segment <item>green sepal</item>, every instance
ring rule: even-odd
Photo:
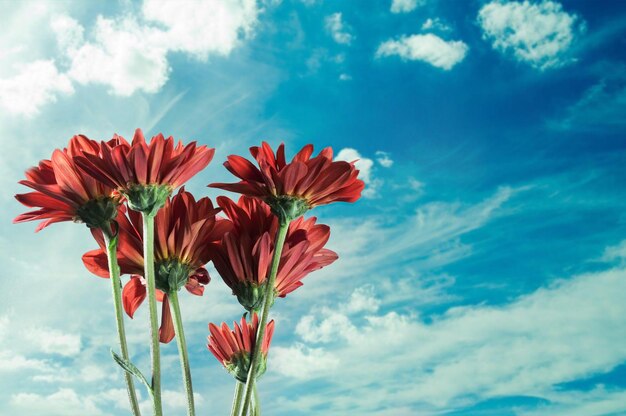
[[[151,385],[144,376],[141,372],[130,360],[126,360],[121,357],[111,349],[110,350],[111,354],[114,360],[123,370],[136,377],[145,385],[151,397],[153,396],[153,390]]]
[[[128,205],[132,210],[141,212],[149,216],[154,217],[162,206],[163,207],[172,191],[172,187],[168,185],[152,184],[135,184],[124,190],[122,192],[127,199]]]
[[[117,199],[106,197],[99,198],[90,200],[85,203],[76,210],[76,220],[85,223],[90,228],[99,228],[106,231],[111,229],[111,224],[117,216],[118,203]]]
[[[239,302],[247,311],[260,313],[264,303],[264,297],[266,289],[267,281],[260,285],[256,285],[247,282],[243,283],[238,283],[232,292],[236,295]],[[274,304],[276,294],[274,292],[274,298],[271,302],[270,307]]]
[[[281,224],[287,224],[302,215],[311,208],[307,201],[303,198],[286,195],[277,195],[266,199],[266,202],[270,207],[273,213],[278,217]]]
[[[170,259],[168,260],[161,261],[155,264],[155,282],[157,288],[167,293],[179,290],[187,283],[190,271],[190,267],[186,264],[182,263],[176,259]]]
[[[247,381],[248,374],[250,367],[250,355],[247,351],[236,355],[232,357],[230,362],[224,365],[229,373],[239,381],[245,384]],[[256,379],[260,378],[265,372],[267,365],[267,360],[265,356],[261,354],[261,359],[258,364],[256,376]]]

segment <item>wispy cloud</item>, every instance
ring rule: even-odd
[[[288,412],[304,404],[308,406],[320,405],[322,399],[335,414],[347,408],[362,413],[399,407],[444,409],[501,396],[526,395],[549,397],[556,384],[608,371],[626,359],[626,346],[620,341],[626,334],[626,326],[621,318],[626,311],[626,304],[618,300],[626,289],[626,269],[615,269],[580,275],[553,284],[498,307],[479,305],[453,308],[431,321],[424,321],[414,314],[401,314],[394,312],[350,314],[338,304],[328,309],[313,308],[299,323],[301,342],[291,347],[282,347],[273,358],[284,363],[277,371],[286,376],[298,379],[321,378],[335,389],[342,389],[341,380],[349,379],[352,400],[342,395],[303,394],[293,401],[289,409],[281,408],[279,412]],[[301,373],[289,368],[287,363],[296,363],[291,354],[306,354],[308,348],[317,356],[324,356],[327,362],[338,361],[337,367],[322,367],[314,374]],[[601,299],[612,308],[610,314],[596,307],[595,299]]]

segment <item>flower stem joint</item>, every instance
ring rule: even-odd
[[[125,197],[127,198],[129,207],[134,211],[138,211],[150,216],[154,217],[160,208],[164,206],[173,189],[170,185],[150,184],[145,185],[141,184],[134,184],[122,191]]]

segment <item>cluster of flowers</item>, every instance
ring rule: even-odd
[[[34,191],[16,195],[18,201],[34,210],[16,217],[15,222],[42,220],[36,231],[56,222],[71,221],[87,224],[99,248],[83,254],[84,265],[94,274],[111,280],[121,356],[114,353],[114,359],[123,367],[132,413],[139,414],[133,375],[145,384],[153,401],[154,415],[161,415],[159,345],[177,339],[187,396],[189,416],[195,414],[190,370],[177,292],[183,287],[193,295],[201,296],[210,279],[206,266],[210,261],[246,311],[238,324],[209,325],[208,349],[237,380],[232,415],[260,414],[254,381],[265,372],[268,351],[274,329],[274,321],[267,321],[276,297],[283,297],[300,287],[305,276],[334,262],[338,254],[324,247],[330,236],[330,227],[317,223],[315,217],[305,218],[303,214],[316,206],[338,201],[353,202],[359,198],[364,186],[353,163],[333,160],[332,149],[326,148],[313,158],[313,145],[307,145],[287,164],[283,144],[274,152],[267,143],[249,149],[258,166],[241,156],[231,155],[223,165],[241,181],[232,184],[214,183],[209,186],[241,194],[237,202],[222,196],[217,198],[217,206],[207,197],[197,199],[181,186],[211,162],[215,150],[192,143],[185,145],[159,134],[148,143],[138,128],[131,143],[116,134],[109,142],[97,142],[82,135],[74,136],[66,149],[54,151],[51,158],[28,170],[22,184]],[[130,318],[147,297],[149,306],[152,376],[150,383],[131,361],[126,342],[122,308]],[[162,302],[161,321],[158,325],[157,300]],[[123,289],[120,275],[130,275]]]

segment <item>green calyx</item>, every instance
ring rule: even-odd
[[[303,198],[286,195],[276,195],[266,200],[266,203],[270,206],[272,211],[279,219],[282,224],[288,223],[299,217],[311,208],[307,201]]]
[[[168,293],[180,290],[187,282],[191,269],[189,265],[183,263],[176,259],[170,259],[166,260],[155,262],[155,278],[156,288]]]
[[[249,283],[238,283],[233,289],[233,293],[236,295],[239,302],[247,311],[260,313],[264,302],[264,297],[267,281],[260,285],[257,285]],[[272,299],[271,306],[274,302],[274,299]]]
[[[99,228],[108,232],[111,230],[111,223],[116,219],[118,204],[115,199],[107,197],[101,197],[103,198],[93,199],[88,201],[79,208],[76,212],[76,220],[85,223],[90,228]]]
[[[172,191],[172,187],[168,185],[152,184],[135,184],[121,191],[127,199],[129,207],[134,211],[138,211],[150,216],[154,217],[160,208],[163,207]]]
[[[225,363],[226,370],[235,377],[239,382],[246,383],[247,378],[250,367],[250,352],[241,352],[232,356],[229,363]],[[266,356],[262,355],[258,367],[256,377],[257,379],[265,373],[267,364]]]

